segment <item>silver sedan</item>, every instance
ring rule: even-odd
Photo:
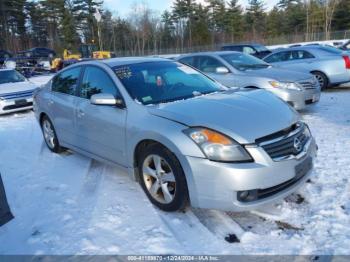
[[[80,63],[69,67],[59,73],[44,87],[34,94],[34,111],[42,129],[45,142],[51,151],[58,153],[68,148],[90,157],[125,169],[131,177],[139,182],[151,202],[163,210],[174,211],[182,208],[188,203],[195,207],[229,210],[249,210],[282,198],[297,190],[310,176],[316,152],[316,145],[307,125],[301,122],[297,113],[274,95],[262,90],[250,90],[240,91],[228,90],[194,69],[176,62],[163,59],[149,58],[124,58]]]
[[[209,52],[190,54],[179,57],[177,60],[185,64],[193,66],[217,81],[229,87],[236,87],[243,88],[247,87],[264,89],[275,94],[298,110],[305,109],[307,105],[315,103],[319,101],[321,92],[317,81],[315,77],[308,73],[302,73],[274,67],[259,59],[249,55],[238,52],[222,52]]]
[[[327,87],[339,85],[345,83],[350,82],[350,62],[349,53],[343,51],[333,47],[327,46],[302,46],[291,48],[279,50],[273,53],[264,58],[265,63],[266,62],[282,68],[286,68],[302,72],[309,72],[316,76],[318,80],[322,90],[327,88]]]

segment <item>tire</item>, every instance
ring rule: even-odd
[[[312,73],[317,79],[320,85],[321,89],[322,90],[323,90],[327,89],[329,85],[329,81],[327,77],[324,73],[316,71],[317,72],[312,72]]]
[[[50,150],[51,151],[55,153],[60,153],[64,151],[64,150],[60,145],[57,137],[56,132],[52,123],[50,119],[45,115],[42,119],[41,122],[41,127],[43,134],[45,143]]]
[[[174,154],[160,144],[152,144],[145,147],[143,151],[137,156],[138,170],[141,186],[149,199],[153,204],[163,211],[172,212],[180,210],[186,207],[188,203],[188,190],[185,175],[178,160]],[[156,168],[157,163],[161,164]]]

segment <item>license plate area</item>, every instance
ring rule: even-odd
[[[306,175],[312,168],[313,166],[313,159],[310,157],[309,157],[302,162],[303,163],[298,164],[295,168],[295,175],[296,173],[295,179],[299,179]]]
[[[18,99],[20,100],[15,100],[15,105],[18,106],[22,106],[27,104],[27,100],[25,99]]]

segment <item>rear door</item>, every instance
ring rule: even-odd
[[[115,106],[108,106],[94,105],[90,103],[91,95],[103,93],[121,97],[117,86],[109,74],[103,68],[96,66],[86,66],[83,75],[81,82],[76,114],[78,141],[77,139],[78,147],[89,153],[121,165],[125,165],[126,161],[125,149],[126,145],[125,136],[127,112],[125,108],[119,108]]]
[[[76,139],[75,120],[74,116],[75,114],[75,109],[77,101],[77,88],[79,83],[81,72],[81,68],[82,67],[78,66],[63,72],[54,77],[51,88],[52,92],[48,103],[52,121],[59,139],[61,141],[69,144],[74,145]]]

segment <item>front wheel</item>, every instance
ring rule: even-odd
[[[139,154],[138,161],[138,169],[140,177],[140,183],[147,196],[152,203],[162,210],[167,211],[176,211],[185,207],[188,201],[188,190],[185,175],[179,162],[175,155],[159,144],[154,144],[145,148],[145,150]]]
[[[48,147],[51,151],[55,153],[59,153],[63,151],[63,149],[59,144],[57,136],[55,130],[51,121],[47,116],[44,116],[41,122],[41,126],[45,142]]]

